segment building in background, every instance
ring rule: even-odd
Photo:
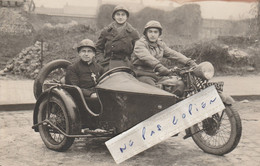
[[[97,0],[97,4],[94,6],[83,6],[69,5],[68,3],[61,8],[49,8],[44,6],[36,7],[35,13],[42,14],[50,15],[69,16],[89,17],[93,18],[97,16],[98,12],[100,6],[106,4],[111,4],[115,5],[120,4],[123,2],[116,0]],[[171,2],[157,6],[153,6],[152,4],[144,4],[143,0],[139,0],[141,1],[124,1],[123,5],[124,4],[131,12],[131,13],[135,13],[141,11],[143,8],[148,7],[152,7],[163,10],[168,11],[173,10],[174,8],[173,3]]]
[[[249,21],[245,20],[241,20],[219,19],[213,19],[206,18],[202,19],[201,29],[196,36],[200,39],[209,39],[216,38],[219,36],[247,36],[250,29]],[[94,19],[97,17],[99,10],[98,12],[100,6],[106,4],[112,4],[117,5],[122,1],[114,0],[97,0],[97,4],[94,6],[73,6],[66,3],[63,8],[49,8],[42,6],[35,8],[34,12],[37,14],[41,14],[58,16],[69,17],[85,17],[90,19]],[[153,7],[151,3],[150,5],[144,4],[143,0],[137,1],[125,1],[124,4],[132,12],[130,13],[135,13],[140,11],[146,7]],[[166,6],[164,5],[156,6],[157,9],[160,9],[165,11],[169,11],[174,9],[173,3]],[[22,1],[27,1],[25,0],[19,0]]]
[[[219,36],[245,36],[249,35],[248,33],[250,30],[250,21],[249,19],[243,20],[232,20],[214,19],[204,19],[203,18],[201,26],[202,24],[201,30],[199,36],[200,39],[211,39],[216,38]]]
[[[95,18],[97,15],[97,8],[90,7],[84,6],[81,7],[77,6],[70,6],[67,4],[62,8],[47,8],[43,6],[39,7],[36,7],[35,12],[37,14],[43,14],[48,15],[61,16],[76,17],[80,17]]]

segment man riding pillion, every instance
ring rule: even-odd
[[[100,35],[96,44],[97,54],[97,58],[99,62],[106,70],[121,66],[125,66],[129,67],[131,63],[130,61],[131,55],[133,51],[135,41],[139,39],[139,35],[138,31],[134,28],[126,21],[129,17],[129,12],[127,8],[121,5],[119,5],[114,8],[112,15],[114,22],[113,22],[107,26],[102,30]]]
[[[95,45],[93,41],[88,39],[84,39],[78,44],[77,49],[79,57],[79,60],[75,63],[71,65],[67,68],[67,70],[65,78],[65,82],[66,84],[75,85],[81,88],[82,91],[84,96],[87,97],[93,98],[97,98],[94,87],[96,84],[98,79],[104,71],[102,67],[98,64],[95,62],[95,58],[96,50]]]
[[[196,63],[192,60],[184,55],[168,47],[160,38],[162,34],[162,27],[160,22],[152,20],[147,23],[144,28],[143,35],[135,44],[134,50],[132,56],[133,69],[137,72],[138,76],[138,80],[149,84],[154,86],[158,86],[158,82],[169,78],[164,76],[168,76],[171,72],[171,70],[165,67],[161,62],[162,58],[164,57],[170,60],[175,60],[185,65],[196,66]],[[177,95],[182,95],[180,94],[184,88],[184,84],[181,80],[176,77],[170,77],[171,81],[175,88],[173,93]],[[152,77],[155,73],[160,77]]]

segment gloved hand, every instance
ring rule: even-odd
[[[185,64],[187,65],[191,68],[198,66],[197,65],[194,60],[190,60]]]
[[[161,64],[157,64],[159,65],[156,65],[154,70],[156,71],[154,72],[158,72],[160,76],[166,76],[170,74],[171,70],[167,68]]]

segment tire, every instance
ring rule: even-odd
[[[230,106],[226,106],[225,110],[221,112],[213,115],[212,118],[208,118],[202,122],[199,123],[195,125],[190,128],[191,129],[192,137],[197,146],[201,148],[204,152],[216,155],[223,155],[228,153],[232,151],[238,144],[240,140],[242,131],[241,119],[237,111],[235,110]],[[223,112],[223,116],[220,121],[220,123],[218,123],[216,119],[220,118],[222,112]],[[230,130],[230,132],[229,132],[225,130]]]
[[[55,151],[65,151],[70,148],[70,147],[73,143],[75,138],[71,138],[67,137],[62,134],[57,130],[52,128],[50,125],[46,125],[42,124],[43,125],[39,125],[39,132],[42,139],[47,148],[48,148]],[[49,120],[66,133],[69,134],[72,132],[72,122],[69,121],[70,118],[67,116],[69,116],[63,103],[59,98],[52,96],[49,101],[50,115],[48,119]],[[48,101],[46,97],[41,103],[39,107],[38,118],[38,122],[41,122],[46,119],[47,113],[47,105]]]
[[[48,76],[50,76],[50,75],[53,71],[61,69],[63,73],[61,74],[57,72],[51,75],[54,77],[56,73],[56,78],[57,77],[60,77],[56,80],[59,81],[65,76],[65,69],[72,63],[68,61],[63,59],[57,59],[59,60],[55,60],[48,63],[42,68],[38,75],[35,79],[34,84],[34,95],[37,100],[41,94],[42,93],[44,88],[43,87],[44,81],[47,80]],[[52,79],[54,79],[53,78],[49,78]],[[52,82],[51,80],[50,82]]]

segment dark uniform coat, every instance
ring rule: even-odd
[[[81,88],[84,95],[85,96],[89,96],[93,93],[95,93],[94,87],[96,84],[97,79],[103,74],[103,69],[100,65],[95,62],[93,62],[90,64],[81,60],[80,60],[75,63],[71,65],[67,68],[67,70],[65,78],[65,83],[71,85],[76,85]]]
[[[116,28],[116,22],[112,22],[111,24],[106,27],[102,30],[99,38],[96,44],[96,48],[97,52],[96,56],[102,66],[106,66],[110,64],[110,68],[115,68],[113,67],[121,66],[119,61],[126,64],[130,63],[131,54],[132,54],[135,42],[135,41],[139,39],[139,34],[137,30],[133,28],[130,24],[126,22],[126,23],[122,30],[117,31],[119,30]],[[118,61],[119,63],[118,65],[114,63],[115,65],[111,64],[113,61],[117,63]]]

